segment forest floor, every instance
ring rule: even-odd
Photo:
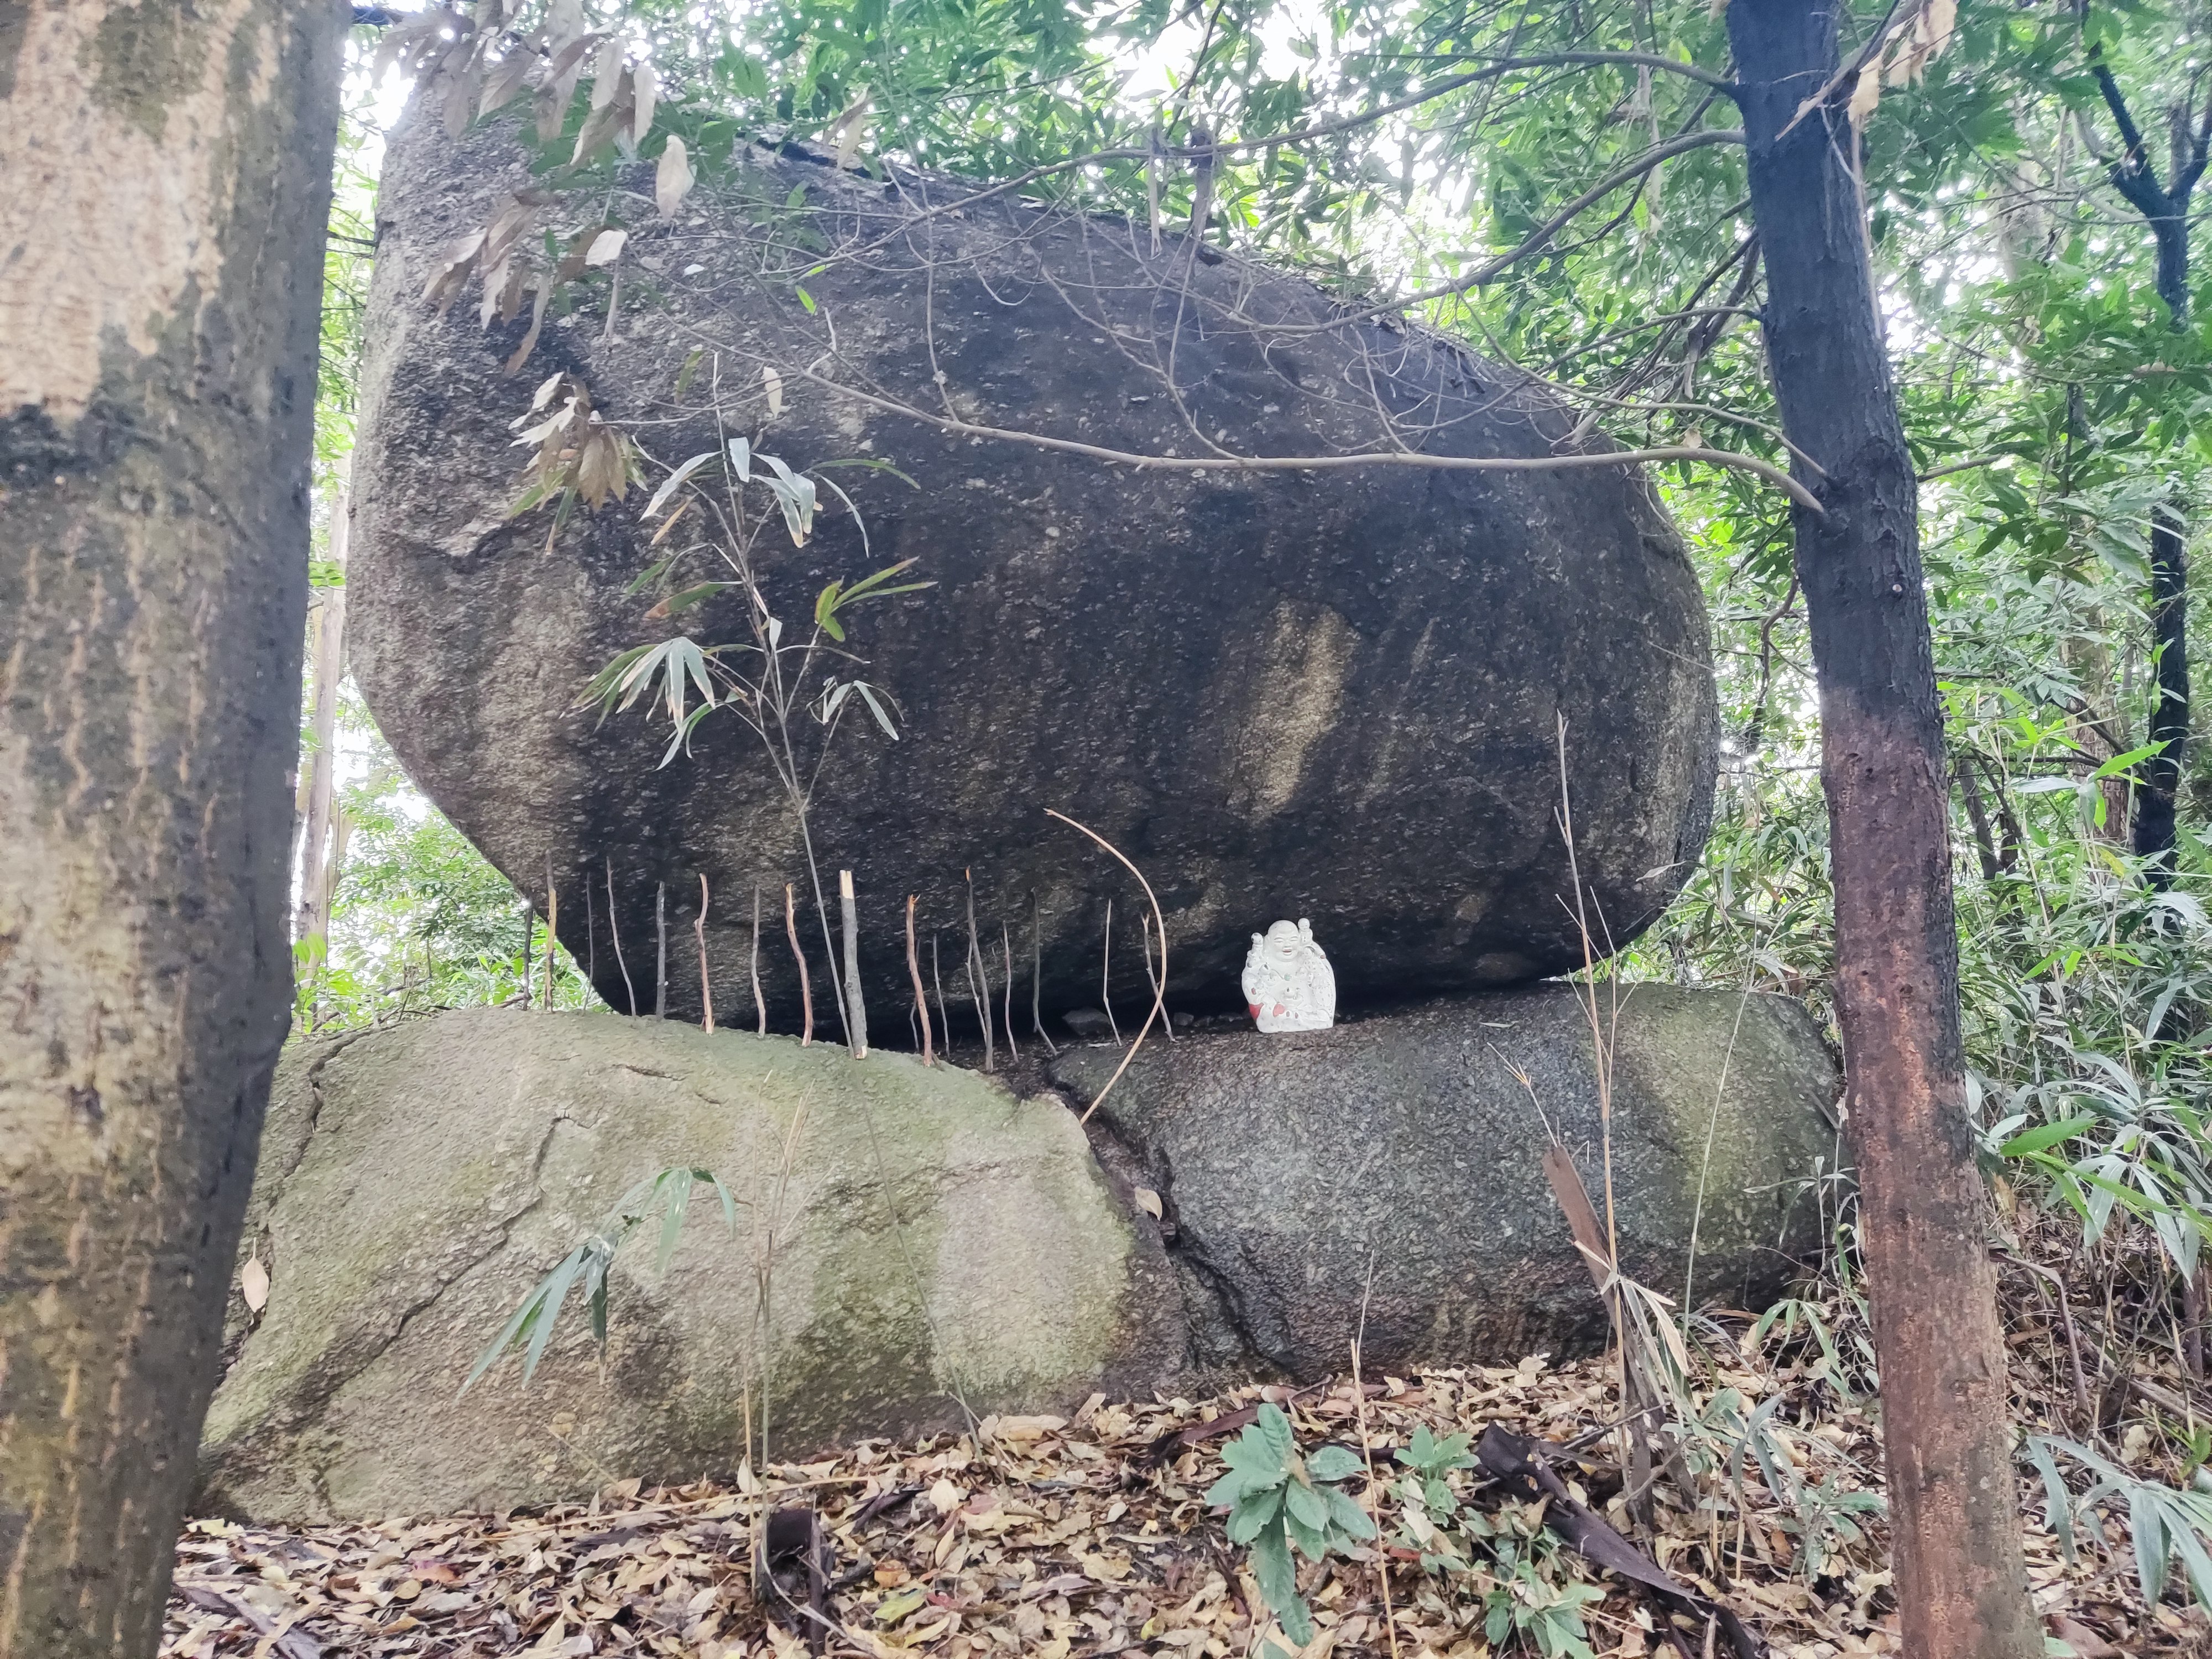
[[[1619,1497],[1617,1375],[1599,1363],[1437,1370],[1298,1391],[1252,1388],[1203,1401],[1091,1402],[1073,1418],[984,1419],[980,1434],[902,1446],[872,1441],[807,1465],[771,1465],[763,1480],[646,1490],[624,1481],[587,1504],[530,1515],[456,1516],[289,1530],[197,1520],[180,1541],[163,1659],[307,1659],[405,1655],[439,1659],[640,1654],[695,1659],[785,1659],[808,1652],[805,1573],[787,1571],[757,1599],[750,1572],[751,1524],[765,1508],[813,1510],[828,1542],[823,1651],[833,1655],[1131,1656],[1188,1659],[1283,1654],[1446,1659],[1577,1651],[1539,1641],[1545,1609],[1580,1606],[1590,1654],[1727,1659],[1727,1635],[1557,1544],[1540,1525],[1542,1500],[1522,1504],[1471,1469],[1449,1480],[1492,1538],[1469,1567],[1432,1571],[1407,1547],[1396,1453],[1424,1426],[1435,1437],[1502,1427],[1577,1450],[1555,1467],[1674,1580],[1735,1611],[1778,1659],[1846,1659],[1901,1650],[1881,1518],[1863,1496],[1880,1490],[1881,1455],[1874,1419],[1806,1364],[1773,1368],[1752,1353],[1719,1384],[1782,1403],[1765,1416],[1768,1469],[1690,1455],[1691,1483],[1710,1495],[1699,1510],[1674,1510],[1667,1481],[1646,1526]],[[1331,1440],[1364,1455],[1378,1477],[1364,1498],[1389,1547],[1387,1575],[1372,1547],[1300,1570],[1317,1632],[1301,1650],[1266,1613],[1246,1559],[1204,1500],[1227,1443],[1263,1394],[1286,1407],[1306,1451]],[[2212,1654],[2212,1620],[2172,1589],[2158,1607],[2145,1607],[2123,1512],[2068,1557],[2024,1482],[2029,1577],[2045,1628],[2080,1656]],[[2142,1455],[2148,1431],[2115,1425],[2106,1439]],[[1488,1636],[1485,1619],[1518,1608],[1522,1628]],[[1499,1540],[1528,1564],[1518,1575],[1500,1566]]]

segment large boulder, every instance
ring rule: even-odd
[[[1489,994],[1312,1033],[1198,1037],[1141,1050],[1092,1118],[1110,1165],[1161,1194],[1197,1358],[1308,1378],[1345,1368],[1356,1334],[1369,1367],[1589,1352],[1605,1340],[1607,1318],[1546,1176],[1543,1157],[1554,1135],[1573,1157],[1598,1216],[1607,1214],[1607,1132],[1600,1109],[1609,1088],[1611,1200],[1623,1271],[1669,1298],[1764,1310],[1821,1244],[1820,1176],[1838,1170],[1838,1066],[1802,1005],[1784,999],[1632,983],[1596,990],[1607,1085],[1602,1088],[1584,990],[1554,985]],[[1054,1073],[1086,1103],[1108,1083],[1120,1054],[1091,1047],[1061,1055]]]
[[[1043,815],[1054,806],[1104,834],[1149,875],[1165,910],[1178,1006],[1231,1005],[1249,933],[1280,916],[1312,918],[1347,1005],[1528,980],[1583,961],[1559,821],[1561,724],[1592,930],[1624,943],[1662,909],[1698,854],[1707,820],[1717,731],[1705,613],[1685,548],[1638,470],[1438,471],[1395,463],[1250,471],[1237,456],[1543,459],[1569,444],[1571,416],[1523,377],[1394,319],[1364,315],[1309,283],[1130,226],[997,197],[948,212],[974,186],[902,173],[888,183],[757,147],[665,221],[653,213],[649,167],[535,208],[522,250],[611,210],[630,230],[619,259],[562,287],[526,368],[503,378],[529,316],[480,327],[474,289],[441,317],[423,298],[452,249],[536,179],[511,128],[489,122],[457,145],[418,119],[394,136],[380,191],[349,583],[354,673],[410,776],[526,893],[559,887],[562,933],[614,1006],[653,1002],[656,888],[667,888],[673,1012],[699,1006],[689,933],[703,874],[713,893],[705,933],[717,993],[748,1015],[754,891],[768,896],[761,975],[776,1027],[796,1029],[798,987],[779,915],[784,884],[810,890],[798,823],[752,732],[722,710],[661,770],[666,724],[574,712],[577,692],[617,652],[690,629],[704,643],[744,637],[743,599],[725,592],[678,621],[647,619],[658,590],[625,591],[654,558],[696,536],[699,518],[653,549],[641,491],[554,529],[550,505],[510,518],[521,458],[509,426],[556,370],[585,380],[601,413],[642,438],[648,483],[727,431],[800,467],[873,460],[825,473],[858,503],[866,530],[825,485],[813,538],[795,549],[772,514],[754,551],[769,594],[798,638],[821,587],[908,557],[934,588],[854,613],[851,645],[902,711],[902,741],[888,740],[853,699],[814,793],[810,828],[826,884],[857,874],[864,985],[878,1008],[907,998],[903,901],[919,892],[923,973],[941,929],[947,996],[965,1001],[967,886],[1002,981],[1008,935],[1023,978],[1036,915],[1047,1012],[1097,1000],[1106,903],[1114,900],[1114,994],[1146,993],[1138,892],[1096,846]],[[1121,456],[1206,459],[1203,471],[1160,471],[990,435],[1008,428]],[[627,988],[607,926],[610,861]],[[811,766],[820,728],[800,720],[801,761]],[[719,574],[702,551],[672,582]],[[819,987],[821,931],[801,916]]]
[[[1549,1124],[1604,1202],[1592,1034],[1571,991],[1546,988],[1488,994],[1290,1037],[1241,1033],[1146,1044],[1083,1133],[1075,1117],[1119,1061],[1112,1048],[1073,1050],[1054,1062],[1069,1097],[1021,1099],[991,1079],[915,1059],[606,1016],[477,1010],[294,1048],[281,1065],[232,1302],[234,1357],[205,1429],[203,1502],[264,1521],[362,1518],[529,1504],[586,1495],[611,1477],[684,1480],[761,1457],[744,1424],[766,1389],[771,1455],[802,1458],[829,1442],[964,1426],[993,1413],[1063,1412],[1086,1396],[1340,1371],[1364,1318],[1370,1366],[1506,1361],[1541,1348],[1565,1356],[1601,1346],[1605,1315],[1540,1170]],[[1763,1309],[1819,1237],[1809,1182],[1833,1165],[1834,1062],[1802,1010],[1777,1000],[1634,986],[1612,1015],[1613,1182],[1625,1266],[1658,1291],[1679,1296],[1694,1228],[1697,1299]],[[672,1165],[713,1169],[742,1206],[733,1238],[702,1188],[665,1276],[649,1231],[617,1259],[605,1368],[573,1304],[529,1387],[512,1358],[461,1395],[471,1364],[530,1289],[641,1178]],[[270,1275],[258,1320],[245,1299],[248,1261]]]
[[[765,1390],[769,1450],[779,1459],[851,1434],[908,1434],[968,1425],[969,1411],[1068,1409],[1097,1387],[1145,1389],[1181,1367],[1180,1330],[1161,1320],[1157,1245],[1131,1224],[1058,1100],[1021,1101],[969,1073],[883,1054],[858,1063],[836,1048],[611,1017],[483,1010],[292,1048],[279,1067],[245,1244],[270,1273],[266,1305],[219,1389],[204,1432],[204,1502],[269,1521],[374,1516],[540,1503],[593,1492],[613,1471],[689,1476],[738,1468]],[[541,1274],[586,1236],[637,1180],[675,1164],[712,1169],[740,1206],[734,1238],[708,1189],[697,1190],[666,1275],[655,1273],[653,1237],[617,1258],[605,1370],[574,1301],[531,1385],[511,1360],[461,1394],[470,1367]]]

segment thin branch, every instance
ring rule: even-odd
[[[1161,967],[1160,985],[1145,1023],[1111,1077],[1087,1108],[1079,1121],[1085,1123],[1122,1076],[1155,1022],[1164,1012],[1164,988],[1167,975],[1167,946],[1164,918],[1157,897],[1140,871],[1124,854],[1088,827],[1055,810],[1047,808],[1047,815],[1076,829],[1116,859],[1137,879],[1152,908],[1154,921],[1161,934]]]
[[[2003,452],[1941,466],[1917,475],[1917,482],[1923,483],[1948,476],[1987,466],[2012,457],[2011,452]]]
[[[1322,139],[1371,125],[1478,83],[1498,79],[1526,68],[1615,64],[1653,67],[1680,74],[1733,96],[1735,83],[1712,71],[1650,53],[1588,52],[1569,52],[1501,59],[1480,70],[1446,78],[1418,93],[1370,110],[1267,137],[1210,143],[1201,146],[1124,146],[1099,149],[1037,167],[975,192],[924,210],[878,241],[852,251],[855,254],[872,251],[923,221],[963,211],[1054,177],[1115,161],[1155,162],[1167,159],[1192,162],[1202,157],[1270,150]]]
[[[1322,324],[1271,326],[1273,332],[1285,335],[1321,332],[1437,301],[1460,297],[1472,289],[1489,284],[1516,264],[1543,250],[1557,233],[1580,213],[1615,190],[1640,178],[1674,156],[1717,145],[1742,143],[1746,138],[1742,129],[1703,129],[1655,147],[1608,174],[1557,212],[1516,247],[1485,263],[1472,273],[1452,283],[1354,312]]]
[[[1779,468],[1755,457],[1700,446],[1672,446],[1596,453],[1528,457],[1467,457],[1428,455],[1409,451],[1370,452],[1343,455],[1247,457],[1227,455],[1183,457],[1141,454],[1069,440],[941,416],[844,384],[804,368],[787,372],[884,412],[903,416],[957,435],[997,439],[1152,471],[1292,471],[1338,470],[1370,465],[1393,465],[1447,471],[1571,471],[1684,460],[1738,469],[1758,476],[1813,513],[1826,510],[1812,491]]]
[[[1693,64],[1656,54],[1640,52],[1588,51],[1520,56],[1490,60],[1492,72],[1500,74],[1523,68],[1613,64],[1659,70],[1680,75],[1733,96],[1736,85],[1726,76]],[[1480,54],[1454,54],[1419,55],[1422,61],[1442,63],[1486,61]],[[1371,59],[1384,58],[1384,54],[1359,54]]]
[[[1778,132],[1776,142],[1786,137],[1811,112],[1824,106],[1835,94],[1848,85],[1855,85],[1858,74],[1881,48],[1898,17],[1904,0],[1893,0],[1888,11],[1862,47],[1840,66],[1820,90],[1803,101],[1791,118]]]
[[[2150,179],[2154,188],[2157,188],[2145,141],[2133,120],[2123,94],[2108,65],[2102,60],[2100,52],[2093,52],[2090,67],[2124,141],[2125,166]]]
[[[2107,173],[2113,186],[2148,219],[2172,217],[2173,204],[2160,185],[2143,138],[2131,118],[2118,82],[2099,53],[2093,52],[2090,67],[2123,137],[2124,150],[2121,158],[2108,164]]]

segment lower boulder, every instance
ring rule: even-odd
[[[618,1474],[690,1479],[765,1460],[744,1426],[766,1400],[769,1455],[781,1460],[844,1437],[927,1433],[995,1411],[1067,1409],[1096,1389],[1146,1390],[1183,1363],[1157,1243],[1133,1224],[1057,1099],[1019,1100],[974,1073],[883,1052],[855,1062],[842,1048],[612,1016],[479,1009],[292,1049],[279,1067],[246,1237],[270,1275],[265,1303],[211,1405],[201,1453],[204,1504],[265,1522],[300,1522],[516,1507],[587,1495]],[[542,1274],[585,1237],[640,1178],[678,1164],[712,1169],[738,1206],[733,1237],[708,1188],[699,1187],[665,1274],[647,1237],[617,1258],[604,1373],[579,1297],[573,1297],[532,1383],[510,1358],[461,1395],[471,1365]]]
[[[1605,1315],[1542,1169],[1553,1134],[1571,1152],[1604,1215],[1603,1135],[1591,1024],[1571,988],[1490,993],[1309,1034],[1234,1033],[1146,1043],[1084,1132],[1076,1116],[1121,1062],[1113,1046],[1064,1051],[1031,1100],[956,1066],[619,1016],[476,1010],[294,1048],[279,1067],[232,1306],[234,1358],[210,1413],[202,1451],[202,1504],[265,1522],[299,1522],[523,1507],[586,1496],[613,1478],[684,1480],[808,1455],[829,1442],[963,1427],[994,1413],[1065,1413],[1094,1391],[1136,1395],[1264,1374],[1310,1380],[1344,1369],[1364,1318],[1370,1369],[1589,1352],[1605,1340]],[[1765,1307],[1820,1241],[1816,1180],[1836,1167],[1836,1066],[1810,1018],[1783,1000],[1636,985],[1601,1012],[1610,1083],[1612,1190],[1625,1269],[1679,1298],[1694,1237],[1696,1298]],[[734,1228],[702,1186],[665,1273],[648,1237],[616,1257],[605,1365],[574,1295],[528,1387],[511,1358],[462,1394],[471,1365],[529,1291],[642,1178],[673,1166],[713,1170],[736,1203]]]
[[[1607,1340],[1607,1316],[1543,1167],[1554,1138],[1571,1156],[1603,1228],[1609,1178],[1601,1101],[1609,1089],[1611,1197],[1620,1260],[1625,1273],[1669,1297],[1764,1310],[1822,1242],[1819,1177],[1837,1173],[1838,1068],[1802,1005],[1783,998],[1638,983],[1596,988],[1605,1087],[1583,993],[1560,983],[1469,996],[1314,1033],[1196,1036],[1143,1048],[1091,1119],[1102,1156],[1129,1181],[1159,1194],[1197,1360],[1308,1378],[1346,1370],[1355,1335],[1370,1372],[1423,1361],[1509,1364],[1526,1353],[1589,1353]],[[1060,1056],[1054,1074],[1083,1104],[1097,1097],[1120,1061],[1119,1049],[1085,1047]]]

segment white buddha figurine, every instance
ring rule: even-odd
[[[1326,1030],[1333,1026],[1335,1000],[1334,975],[1325,953],[1314,939],[1310,921],[1303,918],[1296,923],[1277,921],[1264,935],[1255,933],[1242,978],[1242,987],[1250,1012],[1261,1032],[1272,1033]]]

